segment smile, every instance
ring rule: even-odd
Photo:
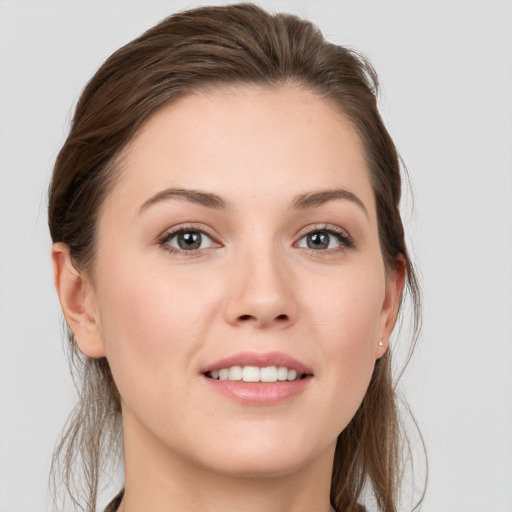
[[[250,351],[235,354],[202,368],[201,373],[205,383],[209,386],[211,390],[237,402],[250,406],[269,406],[287,401],[303,393],[311,384],[313,377],[313,372],[311,368],[300,361],[286,354],[280,352],[260,353]]]
[[[229,368],[223,368],[206,373],[207,377],[218,380],[223,381],[227,380],[232,381],[241,381],[253,383],[272,383],[298,380],[307,376],[306,374],[298,374],[296,370],[288,368],[284,366],[268,366],[264,367],[252,366],[240,366],[236,365]]]

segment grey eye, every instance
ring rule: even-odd
[[[326,231],[314,231],[304,236],[299,240],[298,247],[311,249],[316,250],[321,250],[338,248],[342,245],[340,240],[333,234]]]
[[[186,251],[190,251],[210,247],[213,243],[212,239],[207,235],[199,231],[187,230],[182,230],[172,235],[166,243],[174,248]]]

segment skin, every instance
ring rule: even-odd
[[[386,272],[379,245],[375,202],[359,138],[345,117],[329,103],[309,91],[292,87],[269,89],[244,87],[191,95],[163,108],[143,126],[123,155],[119,179],[102,208],[98,226],[98,257],[90,274],[74,270],[65,244],[56,243],[53,250],[56,286],[66,319],[75,333],[80,350],[90,357],[107,357],[122,398],[126,469],[126,495],[121,510],[184,511],[330,511],[329,489],[336,438],[356,412],[365,393],[377,358],[383,355],[396,318],[404,277],[401,272]],[[313,376],[303,392],[279,404],[256,406],[237,402],[216,392],[207,385],[200,369],[222,358],[247,350],[258,352],[280,351],[295,357],[312,368]],[[161,244],[162,235],[179,226],[204,230],[210,235],[196,253],[166,250],[176,239]],[[151,198],[167,188],[205,191],[221,196],[230,206],[225,209],[207,207],[175,195],[142,207]],[[296,196],[328,189],[347,190],[361,201],[339,197],[305,209],[293,207]],[[331,236],[328,249],[308,249],[306,234],[324,229],[341,229],[354,241],[351,247]]]

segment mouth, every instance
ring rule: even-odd
[[[312,370],[298,360],[285,354],[276,352],[263,354],[251,352],[244,352],[221,360],[202,369],[201,373],[214,390],[244,403],[266,405],[283,401],[301,393],[306,389],[313,376]]]
[[[222,381],[241,381],[253,383],[270,383],[300,380],[313,375],[312,370],[306,365],[297,359],[284,353],[278,352],[259,353],[255,352],[242,352],[220,360],[202,369],[201,373],[209,378]]]

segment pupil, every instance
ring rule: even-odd
[[[328,247],[329,243],[329,235],[324,232],[318,232],[310,235],[307,240],[308,247],[312,249],[324,249]]]
[[[201,244],[201,234],[197,232],[186,232],[178,234],[178,244],[180,248],[185,250],[198,249]]]

